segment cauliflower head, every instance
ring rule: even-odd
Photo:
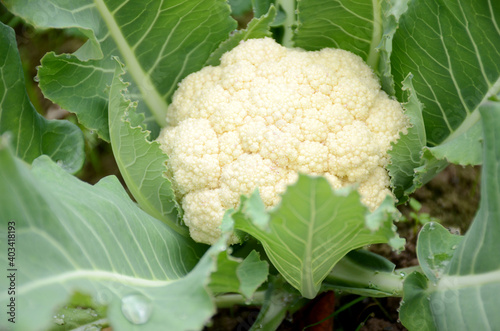
[[[299,172],[325,176],[334,189],[357,183],[364,204],[373,210],[390,194],[388,174],[384,167],[387,163],[390,144],[399,138],[399,131],[404,131],[408,123],[398,102],[391,99],[383,92],[372,70],[357,56],[344,50],[328,49],[310,52],[299,49],[286,49],[270,38],[246,40],[222,56],[220,66],[209,66],[186,77],[179,85],[168,111],[167,120],[168,126],[162,130],[159,140],[163,150],[169,157],[167,164],[168,172],[184,212],[184,222],[189,227],[191,236],[195,241],[212,244],[220,237],[220,226],[225,209],[237,207],[240,195],[252,193],[258,186],[263,202],[269,207],[275,206],[288,185],[296,181]]]

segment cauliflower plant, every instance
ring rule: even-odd
[[[383,92],[372,70],[356,55],[339,49],[327,49],[311,52],[283,47],[270,38],[247,40],[223,56],[219,67],[210,66],[188,76],[181,82],[169,107],[167,117],[168,127],[164,128],[159,138],[162,148],[169,156],[168,167],[175,191],[184,211],[184,220],[194,241],[213,244],[221,234],[219,229],[225,209],[237,207],[241,194],[251,194],[258,186],[263,202],[269,207],[275,206],[288,185],[297,180],[298,172],[325,176],[334,189],[358,182],[363,203],[373,210],[390,194],[388,173],[384,168],[388,161],[387,151],[407,125],[407,121],[398,102],[391,99]]]

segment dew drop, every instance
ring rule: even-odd
[[[450,248],[453,250],[455,250],[457,247],[457,245],[454,245]]]
[[[54,323],[58,324],[59,325],[63,325],[65,324],[64,319],[60,318],[56,316],[54,316]]]
[[[429,222],[429,230],[434,230],[435,228],[435,223],[433,222]]]
[[[123,314],[127,320],[134,324],[143,324],[147,322],[150,318],[153,310],[152,304],[150,300],[144,296],[140,294],[132,294],[124,297],[121,301],[121,309]]]
[[[65,54],[65,58],[68,59],[72,58],[71,57],[69,54]]]
[[[400,272],[400,277],[403,278],[406,276],[405,272]]]
[[[36,76],[38,75],[34,76],[33,80],[38,83],[40,81],[38,76]]]

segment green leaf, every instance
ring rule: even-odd
[[[426,142],[426,134],[422,115],[423,105],[418,98],[413,87],[413,75],[408,75],[403,82],[403,89],[407,95],[405,99],[407,100],[403,105],[405,113],[411,124],[406,135],[401,133],[398,142],[392,144],[392,149],[388,152],[391,157],[391,161],[387,168],[391,178],[391,185],[399,204],[408,201],[408,196],[421,186],[436,173],[441,170],[443,166],[447,164],[446,161],[442,162],[432,158],[427,160],[422,158],[423,149]],[[437,161],[433,163],[430,161]]]
[[[88,129],[97,133],[104,140],[109,141],[108,122],[107,110],[108,106],[108,92],[105,84],[109,85],[112,78],[113,69],[108,63],[108,59],[99,61],[93,60],[83,62],[75,56],[66,54],[62,55],[57,55],[52,52],[48,52],[41,60],[41,64],[38,68],[39,86],[45,97],[58,104],[64,108],[76,114],[80,123]]]
[[[394,167],[403,167],[405,171],[395,170],[396,176],[393,180],[396,195],[401,202],[406,201],[406,196],[429,180],[450,162],[462,165],[481,164],[480,148],[482,135],[477,108],[500,89],[500,30],[496,23],[500,18],[500,7],[495,3],[485,0],[471,2],[434,0],[414,1],[409,2],[407,11],[400,17],[399,28],[394,35],[391,62],[398,99],[403,100],[407,85],[405,77],[411,74],[416,99],[421,101],[421,116],[424,124],[425,134],[420,134],[423,150],[416,144],[415,133],[401,139],[396,146],[397,152],[392,151]]]
[[[488,103],[480,107],[481,121],[484,133],[483,164],[481,182],[481,197],[479,210],[461,245],[457,249],[456,254],[451,262],[450,274],[460,275],[477,274],[492,272],[497,272],[498,276],[497,281],[500,282],[500,260],[496,257],[500,249],[500,242],[497,237],[500,232],[500,169],[498,165],[500,158],[500,132],[498,129],[500,126],[500,105],[497,103]]]
[[[382,88],[388,95],[395,96],[394,81],[391,71],[391,63],[390,59],[392,51],[392,43],[394,35],[398,27],[398,23],[401,16],[407,9],[408,0],[381,0],[383,33],[380,44],[377,47],[380,54],[380,59],[378,67],[378,70],[381,81]]]
[[[405,326],[410,329],[445,330],[471,329],[490,330],[500,323],[500,317],[496,303],[500,294],[500,263],[498,256],[500,245],[498,238],[500,231],[500,169],[498,165],[500,158],[500,107],[496,104],[486,104],[479,109],[484,133],[483,166],[481,184],[481,198],[479,210],[469,230],[461,240],[453,237],[436,224],[427,224],[417,243],[417,248],[419,260],[427,277],[420,273],[413,274],[405,280],[403,302],[400,313],[400,318]]]
[[[423,274],[419,272],[414,272],[408,276],[404,283],[403,289],[404,293],[400,308],[400,313],[399,317],[403,325],[411,330],[419,330],[432,331],[437,330],[434,324],[432,308],[429,303],[430,299],[428,292],[431,291],[433,286]],[[444,310],[441,305],[441,314]]]
[[[252,4],[251,0],[228,0],[228,2],[231,8],[232,15],[237,16],[241,16],[251,11],[252,9]]]
[[[309,50],[316,50],[327,47],[339,48],[350,51],[360,56],[375,70],[378,66],[379,54],[376,48],[380,43],[383,31],[382,23],[381,6],[379,1],[365,0],[358,1],[340,0],[300,0],[298,4],[298,25],[293,37],[294,45]]]
[[[269,271],[269,266],[267,262],[260,260],[259,253],[252,251],[245,259],[235,258],[227,253],[219,255],[217,263],[217,270],[212,274],[209,286],[212,291],[216,293],[232,292],[233,293],[240,293],[247,298],[250,299],[254,293],[267,279]]]
[[[82,131],[69,121],[47,120],[36,112],[28,97],[26,90],[23,71],[14,31],[9,27],[0,22],[0,61],[0,134],[10,132],[11,140],[17,156],[29,163],[42,154],[47,155],[60,164],[62,168],[71,173],[75,173],[82,167],[84,160],[84,143]]]
[[[300,295],[297,291],[284,281],[282,277],[271,277],[265,295],[264,301],[257,317],[249,331],[262,330],[275,330],[280,326],[290,310],[295,310],[299,308],[307,302]]]
[[[479,118],[476,113],[478,106],[488,97],[498,92],[500,81],[500,30],[497,23],[500,19],[500,5],[499,1],[483,0],[472,1],[450,0],[413,0],[409,2],[407,12],[401,16],[398,29],[394,35],[391,61],[398,99],[402,100],[401,83],[409,73],[413,73],[413,85],[419,100],[424,104],[423,115],[428,145],[433,146],[450,141],[468,131]]]
[[[325,178],[300,175],[297,183],[287,189],[279,206],[271,210],[264,220],[258,218],[262,213],[252,211],[253,207],[245,201],[241,210],[232,215],[236,229],[244,231],[260,240],[270,260],[287,281],[307,298],[313,298],[319,291],[321,283],[338,261],[350,251],[368,244],[388,242],[394,235],[392,224],[392,210],[377,213],[369,220],[370,225],[376,227],[373,231],[369,230],[365,217],[369,211],[360,203],[358,192],[348,189],[334,192]],[[267,230],[262,224],[267,221]]]
[[[128,188],[141,207],[152,216],[163,221],[173,229],[184,236],[188,236],[188,231],[186,227],[181,225],[177,213],[179,207],[175,199],[171,183],[165,176],[166,168],[165,163],[169,157],[163,153],[158,142],[148,140],[150,133],[141,127],[143,119],[136,111],[137,103],[130,101],[127,91],[128,84],[122,80],[125,73],[123,66],[117,59],[115,73],[110,90],[109,103],[109,120],[110,126],[109,130],[113,152],[115,159]]]
[[[54,326],[50,328],[50,331],[59,331],[74,330],[81,326],[97,326],[107,324],[106,313],[106,308],[102,306],[97,306],[94,302],[91,297],[77,292],[71,297],[70,301],[53,316]]]
[[[440,224],[433,222],[429,222],[423,226],[419,234],[418,240],[417,255],[420,265],[424,274],[431,282],[436,283],[448,270],[450,261],[458,245],[461,241],[462,237],[457,235],[453,235]]]
[[[272,4],[276,4],[276,0],[251,0],[254,14],[254,17],[258,18],[266,14],[269,10]]]
[[[464,166],[471,165],[478,165],[482,163],[482,157],[481,153],[482,147],[482,127],[480,122],[478,121],[470,127],[470,129],[456,137],[456,138],[449,141],[433,147],[425,147],[423,156],[428,162],[432,160],[445,160],[448,162]],[[463,147],[467,145],[467,149]],[[475,114],[479,114],[477,111]]]
[[[1,139],[0,144],[0,191],[10,193],[1,195],[0,219],[2,224],[0,236],[7,238],[8,222],[15,222],[15,236],[16,260],[8,261],[5,253],[0,258],[0,262],[5,266],[12,262],[16,270],[16,305],[20,314],[16,318],[15,330],[34,330],[47,327],[58,307],[68,301],[69,297],[76,291],[91,295],[98,305],[108,305],[107,315],[113,328],[119,330],[139,330],[139,325],[131,324],[145,322],[142,328],[146,330],[163,330],[166,325],[176,330],[187,330],[200,329],[215,310],[206,287],[217,256],[225,246],[219,243],[213,246],[200,261],[199,257],[206,246],[199,245],[179,235],[162,223],[145,213],[132,202],[116,177],[106,177],[93,187],[66,173],[44,155],[34,162],[31,170],[15,158]],[[5,290],[0,295],[0,303],[5,308],[10,298]],[[2,251],[7,252],[7,240],[1,240]],[[7,318],[1,318],[0,329],[7,326]],[[22,314],[25,308],[29,313],[29,319]],[[2,285],[8,279],[3,276]]]
[[[218,48],[212,53],[207,61],[206,65],[216,66],[220,64],[220,59],[223,54],[231,50],[235,47],[242,41],[250,39],[258,38],[271,37],[270,26],[273,22],[276,16],[276,8],[272,5],[269,9],[268,13],[258,18],[254,18],[249,22],[248,27],[244,30],[240,30],[236,32],[229,38],[220,44]]]
[[[139,110],[145,113],[149,130],[154,128],[153,118],[160,125],[164,124],[167,105],[178,83],[187,75],[202,68],[209,56],[236,26],[236,22],[230,17],[230,9],[224,0],[166,1],[149,1],[142,4],[142,9],[138,10],[136,3],[116,0],[81,0],[77,1],[51,0],[40,2],[34,2],[27,0],[9,0],[5,3],[11,11],[39,28],[60,28],[75,27],[86,33],[89,38],[88,42],[72,56],[65,55],[59,56],[50,53],[39,69],[40,87],[47,97],[70,111],[77,113],[82,124],[96,130],[103,139],[108,139],[107,122],[107,85],[111,82],[115,65],[112,56],[119,56],[126,64],[129,75],[125,80],[133,82],[129,91],[140,101]],[[65,85],[58,82],[61,78]]]

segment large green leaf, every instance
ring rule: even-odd
[[[497,301],[500,294],[500,262],[498,255],[500,244],[498,237],[500,230],[500,169],[498,165],[500,158],[500,104],[488,104],[480,108],[484,137],[483,158],[484,162],[481,183],[481,198],[479,210],[469,230],[462,239],[451,235],[438,224],[427,224],[422,230],[417,243],[417,254],[425,274],[415,273],[408,277],[404,285],[404,294],[400,317],[404,325],[410,329],[429,330],[458,330],[462,329],[493,330],[500,324]]]
[[[412,75],[408,75],[403,82],[402,90],[406,92],[406,101],[403,105],[405,113],[411,124],[406,135],[401,135],[400,139],[393,146],[389,153],[391,156],[391,163],[387,166],[391,179],[391,183],[395,196],[399,199],[399,203],[406,202],[409,194],[415,191],[418,187],[422,185],[415,173],[415,169],[419,167],[423,164],[422,156],[422,150],[426,143],[426,134],[422,115],[423,105],[419,100],[413,87]]]
[[[7,254],[1,254],[0,263],[15,270],[17,316],[15,325],[9,323],[5,317],[0,320],[0,328],[13,327],[17,330],[35,330],[48,326],[57,308],[66,302],[75,290],[90,294],[97,302],[108,306],[108,319],[115,330],[164,330],[166,325],[175,330],[187,330],[200,329],[214,312],[214,307],[206,288],[218,254],[224,248],[217,244],[200,260],[204,247],[179,235],[162,223],[142,211],[130,199],[116,177],[106,177],[93,187],[66,173],[44,155],[35,161],[31,170],[14,157],[6,147],[6,142],[2,138],[0,146],[0,191],[10,193],[1,195],[0,221],[2,225],[0,231],[1,238],[7,238],[8,222],[15,222],[15,242],[16,260],[7,260]],[[10,300],[6,290],[0,293],[0,303],[4,308]],[[2,251],[7,252],[7,240],[1,240]],[[9,280],[2,277],[2,284]]]
[[[141,207],[152,216],[163,221],[180,234],[188,236],[188,229],[180,224],[180,219],[177,214],[178,209],[171,183],[165,176],[166,168],[165,163],[168,158],[161,150],[158,141],[147,141],[150,133],[142,128],[144,117],[136,112],[137,103],[130,100],[127,91],[128,84],[122,80],[125,72],[122,64],[117,59],[115,74],[110,88],[109,105],[109,130],[114,157],[128,188]]]
[[[381,5],[379,1],[367,0],[356,1],[342,0],[300,0],[298,4],[298,25],[293,37],[294,45],[309,50],[315,50],[327,47],[341,48],[352,52],[360,56],[373,68],[377,69],[379,54],[376,48],[380,43],[383,31],[382,22]]]
[[[76,1],[50,0],[40,2],[25,0],[9,0],[5,3],[10,10],[38,28],[60,28],[75,27],[80,29],[89,37],[89,41],[73,55],[56,55],[50,52],[42,61],[42,65],[39,70],[40,86],[46,96],[70,111],[77,113],[81,122],[87,127],[97,130],[101,137],[108,140],[107,119],[107,85],[111,82],[114,70],[114,62],[110,56],[117,55],[125,62],[129,76],[126,80],[134,83],[130,88],[140,101],[140,110],[146,113],[146,119],[151,129],[153,118],[160,124],[164,124],[167,104],[177,86],[178,82],[187,75],[202,68],[208,57],[236,26],[236,22],[230,17],[230,8],[223,0],[167,1],[149,0],[141,3],[139,9],[136,2],[113,0],[80,0]]]
[[[401,83],[408,73],[413,73],[413,85],[420,100],[424,106],[423,113],[428,145],[433,146],[452,140],[465,132],[478,121],[477,108],[483,100],[498,91],[500,74],[500,2],[488,0],[467,1],[457,0],[411,0],[408,5],[408,11],[400,18],[399,27],[394,37],[391,61],[398,96],[401,101]]]
[[[297,183],[287,189],[279,206],[266,213],[262,202],[256,193],[243,202],[241,211],[232,214],[235,224],[235,228],[246,232],[260,240],[270,260],[287,281],[307,298],[313,298],[319,291],[321,283],[337,262],[351,250],[370,244],[387,242],[395,236],[392,221],[394,210],[391,201],[387,201],[375,212],[369,215],[368,209],[361,204],[359,195],[356,191],[349,189],[334,192],[325,178],[300,175]]]
[[[47,120],[37,113],[29,99],[26,90],[22,66],[17,48],[17,44],[14,31],[9,27],[0,22],[0,72],[0,134],[10,132],[16,155],[30,164],[34,159],[43,154],[47,155],[60,164],[67,172],[74,173],[82,167],[84,159],[84,147],[83,134],[77,126],[67,121]]]
[[[500,7],[498,3],[486,0],[474,1],[409,1],[408,9],[400,18],[399,27],[394,36],[392,47],[391,63],[398,99],[404,100],[404,91],[408,89],[406,78],[410,73],[412,77],[413,99],[418,99],[423,124],[414,122],[415,116],[411,110],[408,114],[414,126],[418,126],[420,144],[417,144],[414,128],[410,129],[410,134],[401,138],[391,153],[392,157],[391,175],[396,195],[401,202],[405,201],[407,195],[429,180],[449,162],[462,165],[473,165],[482,163],[480,152],[482,136],[478,108],[486,99],[498,92],[500,85],[500,30],[497,23],[500,19]]]

